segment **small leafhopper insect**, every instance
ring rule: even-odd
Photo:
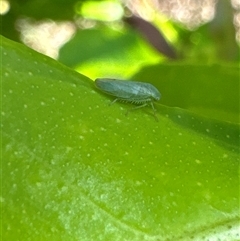
[[[156,116],[156,110],[154,107],[153,102],[156,101],[160,100],[161,95],[159,91],[152,85],[148,83],[132,81],[128,81],[115,79],[103,78],[96,78],[95,83],[96,87],[106,94],[116,97],[115,101],[114,99],[112,103],[112,104],[116,102],[117,101],[129,102],[137,105],[137,106],[129,110],[128,110],[126,114],[130,111],[144,107],[150,104],[152,108],[154,113],[154,117],[158,120]]]

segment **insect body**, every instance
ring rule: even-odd
[[[112,104],[119,100],[120,101],[124,101],[133,103],[139,105],[135,107],[129,110],[129,111],[144,107],[150,104],[154,112],[154,115],[157,120],[156,114],[156,110],[154,107],[153,103],[154,101],[158,101],[160,99],[161,95],[157,89],[152,85],[148,83],[139,82],[131,81],[119,80],[104,78],[99,78],[95,80],[95,83],[96,87],[105,93],[113,96],[117,98],[112,102]]]

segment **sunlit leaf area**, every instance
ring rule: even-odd
[[[82,1],[70,0],[0,0],[1,98],[1,190],[0,195],[1,213],[0,240],[9,241],[202,241],[240,241],[240,177],[239,173],[240,155],[240,5],[238,0],[128,0]]]

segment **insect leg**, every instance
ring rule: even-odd
[[[150,102],[154,113],[154,116],[157,122],[158,122],[158,119],[156,115],[156,109],[154,107],[153,102]]]
[[[109,103],[109,106],[113,104],[119,100],[117,97],[116,99]]]
[[[130,111],[133,111],[137,109],[142,108],[148,105],[147,104],[147,103],[142,104],[144,105],[140,105],[127,110],[126,115],[125,113],[126,117]]]

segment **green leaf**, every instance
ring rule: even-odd
[[[59,61],[69,66],[74,68],[79,72],[87,75],[94,79],[101,76],[124,78],[128,77],[137,71],[140,67],[144,65],[158,62],[160,58],[159,54],[135,32],[129,29],[122,29],[122,31],[118,31],[113,29],[101,26],[95,29],[82,30],[76,33],[73,39],[63,46],[59,55]]]
[[[48,58],[21,45],[1,38],[3,88],[2,95],[2,139],[3,143],[1,204],[3,212],[3,221],[2,240],[118,240],[222,240],[238,240],[239,202],[239,144],[239,125],[200,116],[183,109],[156,104],[160,121],[156,122],[149,107],[132,112],[127,116],[123,115],[130,105],[117,103],[108,107],[111,98],[99,93],[89,79]]]
[[[220,65],[215,64],[213,65],[201,65],[173,63],[171,64],[146,66],[134,76],[131,78],[134,79],[154,83],[159,89],[162,94],[161,103],[168,106],[183,108],[194,112],[201,115],[216,119],[237,123],[239,123],[240,118],[239,101],[240,92],[239,83],[240,85],[239,75],[240,69],[236,64]]]

